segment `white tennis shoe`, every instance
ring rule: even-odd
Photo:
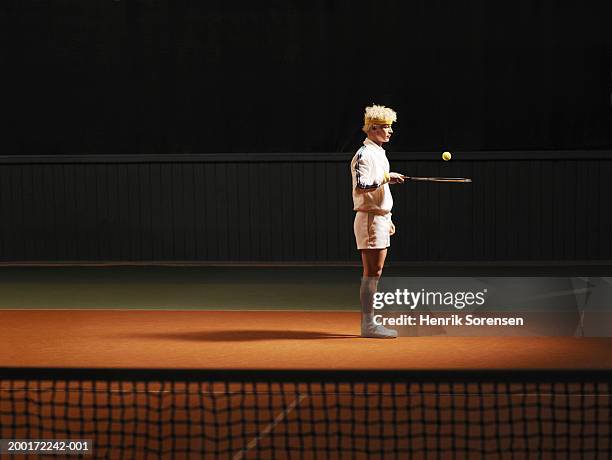
[[[377,338],[386,339],[395,338],[399,335],[396,330],[390,329],[383,326],[374,324],[373,320],[367,321],[362,320],[361,327],[361,336],[367,338]]]

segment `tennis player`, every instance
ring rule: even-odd
[[[381,277],[391,237],[395,232],[395,227],[391,219],[392,199],[389,184],[404,182],[403,175],[389,171],[389,165],[383,145],[390,140],[393,131],[391,125],[397,118],[396,112],[385,106],[373,105],[365,109],[363,132],[368,136],[351,161],[352,191],[355,215],[354,230],[357,247],[361,254],[363,273],[360,290],[360,299],[362,308],[361,323],[361,337],[380,338],[394,338],[398,336],[396,331],[374,323],[374,313],[373,304],[378,282]]]

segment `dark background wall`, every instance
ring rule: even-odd
[[[0,261],[358,261],[352,229],[353,217],[348,164],[351,154],[300,154],[237,155],[239,154],[144,156],[14,157],[0,163]],[[393,169],[415,175],[441,175],[473,177],[473,184],[433,184],[415,183],[393,186],[396,233],[392,241],[391,260],[409,262],[436,261],[531,261],[612,261],[612,152],[512,152],[456,152],[457,160],[446,164],[430,153],[390,154]]]
[[[4,80],[0,115],[4,115],[0,140],[0,261],[68,260],[321,261],[355,260],[348,162],[362,140],[361,125],[364,106],[376,102],[394,107],[400,115],[388,152],[394,170],[412,174],[473,176],[473,185],[410,184],[395,190],[394,220],[399,227],[390,258],[405,261],[583,261],[612,260],[610,206],[612,175],[612,27],[611,1],[518,0],[511,2],[432,0],[329,1],[203,2],[192,0],[6,0],[0,3],[0,66]],[[441,150],[455,151],[454,161],[444,163],[439,160]]]
[[[74,154],[250,152],[352,152],[361,140],[360,125],[364,105],[374,102],[395,106],[400,116],[392,148],[396,151],[563,149],[612,148],[611,109],[612,34],[610,1],[596,0],[582,3],[552,0],[518,0],[510,2],[431,0],[330,1],[206,2],[191,0],[4,0],[0,6],[0,28],[3,44],[0,57],[5,84],[1,111],[8,117],[0,144],[1,154]]]

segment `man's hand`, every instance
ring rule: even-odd
[[[404,183],[404,177],[402,174],[394,172],[390,172],[392,173],[389,173],[390,178],[389,183],[392,184],[400,183]]]

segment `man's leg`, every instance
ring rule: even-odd
[[[373,307],[374,295],[377,291],[377,287],[384,265],[385,260],[387,253],[387,249],[363,249],[361,252],[363,268],[363,274],[360,291],[360,297],[362,309],[361,322],[361,334],[363,337],[382,338],[393,338],[397,337],[397,332],[380,325],[375,325],[373,321],[374,310]]]

